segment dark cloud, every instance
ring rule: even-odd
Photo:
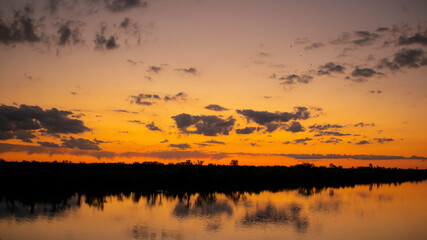
[[[36,138],[36,136],[32,133],[30,131],[20,130],[16,130],[18,131],[14,131],[13,134],[15,137],[15,138],[27,143],[32,143],[32,139]]]
[[[354,77],[360,77],[367,78],[372,77],[379,73],[374,70],[370,68],[361,68],[357,67],[352,71],[351,76]]]
[[[162,132],[162,130],[153,123],[155,122],[151,122],[151,123],[145,125],[147,128],[148,129],[151,131],[158,131]]]
[[[43,142],[39,141],[37,142],[40,146],[47,147],[56,148],[61,147],[57,144],[52,142]]]
[[[237,134],[250,134],[254,132],[257,128],[255,127],[244,127],[246,128],[238,129],[235,130]]]
[[[124,113],[128,113],[131,114],[129,113],[136,114],[138,113],[136,112],[131,112],[127,110],[122,109],[118,109],[116,110],[112,110],[113,112]]]
[[[36,43],[42,41],[42,33],[39,33],[39,29],[42,23],[43,19],[39,20],[35,20],[30,16],[33,10],[32,5],[27,5],[24,10],[20,10],[15,12],[13,20],[10,22],[4,22],[0,15],[0,43],[8,45],[18,43]]]
[[[271,78],[275,78],[282,82],[279,83],[286,86],[296,85],[295,84],[299,83],[306,84],[310,82],[313,78],[312,76],[305,74],[301,75],[293,74],[285,76],[283,76],[279,78],[278,79],[274,73]]]
[[[269,122],[264,125],[266,128],[266,132],[271,133],[280,128],[281,127],[287,127],[286,124],[274,122]]]
[[[368,92],[368,93],[375,94],[380,94],[383,92],[380,90],[371,90],[369,91]]]
[[[175,159],[177,160],[182,159],[194,158],[201,159],[199,158],[208,159],[212,159],[216,160],[226,158],[228,155],[225,153],[208,153],[196,151],[162,151],[158,152],[130,152],[120,153],[119,156],[122,157],[142,157],[157,158],[166,160]],[[0,153],[1,151],[1,144],[0,146]]]
[[[329,62],[324,65],[320,66],[319,65],[319,69],[317,72],[318,75],[328,75],[332,73],[344,73],[345,67],[341,66],[343,65],[336,64],[332,62]]]
[[[343,33],[337,38],[329,42],[332,44],[344,44],[349,42],[351,37],[350,33],[346,32]]]
[[[99,142],[97,141],[92,141],[88,139],[70,137],[69,139],[61,139],[62,143],[62,147],[72,148],[73,149],[92,150],[100,150],[102,149],[98,146]]]
[[[105,0],[106,8],[112,12],[121,12],[129,10],[134,8],[143,7],[147,7],[148,5],[148,3],[144,1],[138,0]]]
[[[19,107],[0,105],[0,139],[5,140],[10,139],[15,137],[29,143],[31,138],[33,138],[33,131],[38,130],[51,134],[64,133],[80,133],[91,130],[85,126],[81,120],[69,118],[73,113],[69,111],[62,111],[55,108],[44,110],[37,106],[20,105]]]
[[[205,143],[212,144],[216,144],[225,145],[225,143],[220,141],[210,140],[208,141],[203,142]]]
[[[120,27],[125,28],[129,27],[130,23],[131,25],[131,20],[129,18],[125,18],[120,24]]]
[[[314,124],[316,125],[309,126],[310,132],[315,131],[322,131],[326,130],[331,129],[343,128],[344,126],[343,125],[333,124],[322,124],[324,125]]]
[[[170,141],[167,139],[164,140],[159,143],[166,143]]]
[[[132,65],[136,65],[138,63],[136,61],[129,59],[128,59],[125,61]]]
[[[144,123],[139,120],[128,120],[128,122],[133,123],[139,124],[143,124]]]
[[[325,46],[323,43],[319,42],[315,42],[303,48],[306,50],[311,50],[319,48]]]
[[[400,36],[397,41],[397,45],[402,46],[402,45],[419,44],[423,46],[427,46],[427,30],[422,33],[420,32],[413,35],[409,37],[405,36]]]
[[[195,75],[199,73],[198,72],[196,68],[192,67],[188,68],[181,68],[175,69],[175,70],[183,73]]]
[[[308,141],[314,140],[311,138],[304,138],[302,139],[296,139],[291,142],[289,141],[284,142],[283,144],[301,144],[306,145]]]
[[[409,49],[403,48],[394,54],[394,57],[392,61],[388,60],[390,59],[385,58],[381,60],[377,67],[381,69],[386,68],[390,69],[391,70],[398,70],[405,67],[410,68],[418,68],[422,66],[426,66],[427,64],[427,58],[423,49],[420,48],[416,49]]]
[[[365,140],[360,141],[355,143],[357,145],[363,145],[370,144],[370,142]]]
[[[380,27],[376,29],[376,32],[385,32],[391,30],[389,28],[385,27]]]
[[[276,122],[287,122],[291,120],[303,120],[307,119],[311,117],[311,114],[309,110],[305,107],[294,107],[294,111],[292,112],[278,112],[274,113],[265,111],[256,111],[248,109],[240,110],[236,110],[236,112],[246,117],[248,121],[250,120],[255,122],[260,125],[266,125],[267,123]]]
[[[364,46],[372,44],[374,41],[380,37],[380,35],[376,33],[372,33],[368,31],[356,31],[355,34],[358,38],[358,39],[351,41],[355,44],[359,46]]]
[[[162,71],[162,67],[158,66],[150,66],[147,70],[147,72],[157,74],[161,72]]]
[[[344,140],[337,138],[331,138],[325,141],[322,141],[322,143],[326,143],[335,144],[342,142]]]
[[[105,24],[101,24],[100,29],[100,31],[96,33],[94,41],[96,50],[105,50],[103,49],[111,50],[116,49],[120,47],[117,42],[118,38],[117,36],[111,35],[108,37],[106,34],[107,25]]]
[[[314,136],[316,137],[323,136],[349,136],[352,134],[343,133],[335,131],[321,131],[317,132]]]
[[[268,53],[264,52],[260,52],[256,54],[256,56],[261,57],[268,57],[271,55]]]
[[[110,159],[118,156],[116,153],[107,151],[101,151],[85,150],[73,148],[61,147],[49,147],[29,145],[20,145],[16,144],[0,143],[0,153],[9,152],[24,152],[30,155],[35,154],[64,155],[64,154],[76,156],[91,156],[99,159],[102,158],[108,158]]]
[[[298,132],[302,132],[305,131],[305,130],[301,124],[299,122],[295,121],[290,124],[290,125],[285,128],[285,131],[288,131],[294,133]]]
[[[380,155],[357,155],[335,154],[285,154],[281,156],[283,156],[292,157],[290,158],[299,159],[310,160],[331,159],[345,159],[366,160],[401,160],[410,159],[423,160],[427,158],[415,156],[407,157],[400,156]]]
[[[185,143],[183,144],[169,144],[169,147],[176,148],[183,150],[187,149],[191,149],[191,146],[189,144]]]
[[[59,27],[57,32],[58,36],[58,40],[57,44],[60,46],[64,46],[68,44],[78,44],[83,42],[82,37],[80,26],[81,24],[72,21],[68,21],[63,23],[59,23]]]
[[[395,140],[391,138],[375,138],[373,139],[377,141],[377,142],[382,144],[386,142],[391,142]]]
[[[228,110],[228,109],[216,104],[211,104],[205,107],[205,109],[207,109],[215,111],[224,111]]]
[[[373,127],[376,125],[373,123],[366,123],[360,122],[356,124],[354,124],[354,127]]]
[[[46,3],[45,9],[50,11],[51,14],[56,13],[62,0],[47,0]]]
[[[180,92],[173,96],[170,96],[168,95],[163,98],[163,100],[167,102],[170,101],[184,100],[185,101],[188,96],[187,94],[183,92]]]
[[[187,114],[183,113],[172,117],[174,119],[177,126],[182,132],[186,133],[197,134],[201,134],[207,136],[228,135],[233,128],[234,124],[236,120],[231,117],[227,118],[228,119],[223,119],[217,116],[211,115],[208,116],[204,115],[198,116],[194,116]],[[194,127],[196,130],[188,130],[189,127]]]

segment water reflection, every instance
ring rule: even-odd
[[[0,239],[40,239],[30,232],[26,235],[16,235],[25,233],[25,229],[33,226],[35,232],[46,231],[52,234],[47,226],[54,223],[68,230],[56,230],[56,239],[67,237],[71,239],[91,239],[90,235],[86,238],[81,235],[70,235],[70,232],[95,232],[101,235],[105,235],[103,239],[199,239],[215,236],[211,238],[259,239],[261,234],[270,234],[270,239],[285,238],[309,238],[313,236],[323,239],[317,235],[331,236],[328,231],[341,227],[337,231],[351,230],[358,226],[366,228],[375,225],[385,228],[393,227],[392,219],[401,219],[408,223],[405,228],[414,227],[414,233],[424,237],[427,233],[423,228],[415,228],[427,219],[427,215],[419,213],[427,208],[419,205],[427,195],[427,182],[417,183],[408,183],[404,186],[384,185],[362,185],[343,188],[303,188],[274,191],[251,192],[247,191],[221,192],[171,192],[167,191],[106,193],[102,192],[90,192],[66,194],[0,194]],[[346,226],[346,222],[357,225],[351,227]],[[242,235],[248,231],[254,234]],[[377,234],[373,229],[369,234]],[[81,230],[87,227],[92,230]],[[392,230],[399,231],[397,227]],[[381,217],[387,214],[387,218]]]
[[[253,212],[247,212],[245,216],[241,222],[243,226],[247,226],[251,227],[256,224],[268,224],[287,225],[291,225],[295,227],[298,232],[306,232],[308,225],[308,219],[302,212],[303,206],[299,204],[295,203],[290,204],[286,206],[277,207],[273,203],[269,202],[266,205],[256,206],[256,210]]]

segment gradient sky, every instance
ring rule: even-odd
[[[44,1],[6,0],[0,2],[0,129],[0,158],[7,160],[69,160],[79,162],[122,162],[149,161],[174,162],[189,159],[224,164],[235,158],[240,164],[261,165],[294,165],[305,160],[320,165],[365,166],[369,164],[391,167],[427,168],[427,80],[427,1],[333,1],[180,0],[50,0]]]

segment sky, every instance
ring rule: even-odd
[[[245,0],[44,0],[2,0],[0,6],[0,158],[10,161],[32,160],[43,161],[102,162],[133,162],[156,161],[166,163],[201,160],[205,163],[227,164],[236,159],[240,165],[293,165],[308,161],[316,165],[366,166],[371,163],[376,166],[408,168],[427,168],[427,80],[427,2],[411,0],[345,1],[334,0],[266,1]]]

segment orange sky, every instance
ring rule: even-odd
[[[221,1],[206,0],[158,1],[121,0],[101,1],[19,1],[0,1],[0,152],[0,159],[11,160],[110,162],[159,161],[167,163],[189,159],[224,164],[235,158],[240,164],[261,165],[291,165],[306,161],[319,165],[365,166],[369,164],[391,167],[427,168],[427,137],[427,82],[427,19],[424,11],[427,7],[425,1],[323,1],[259,1],[251,0]]]

